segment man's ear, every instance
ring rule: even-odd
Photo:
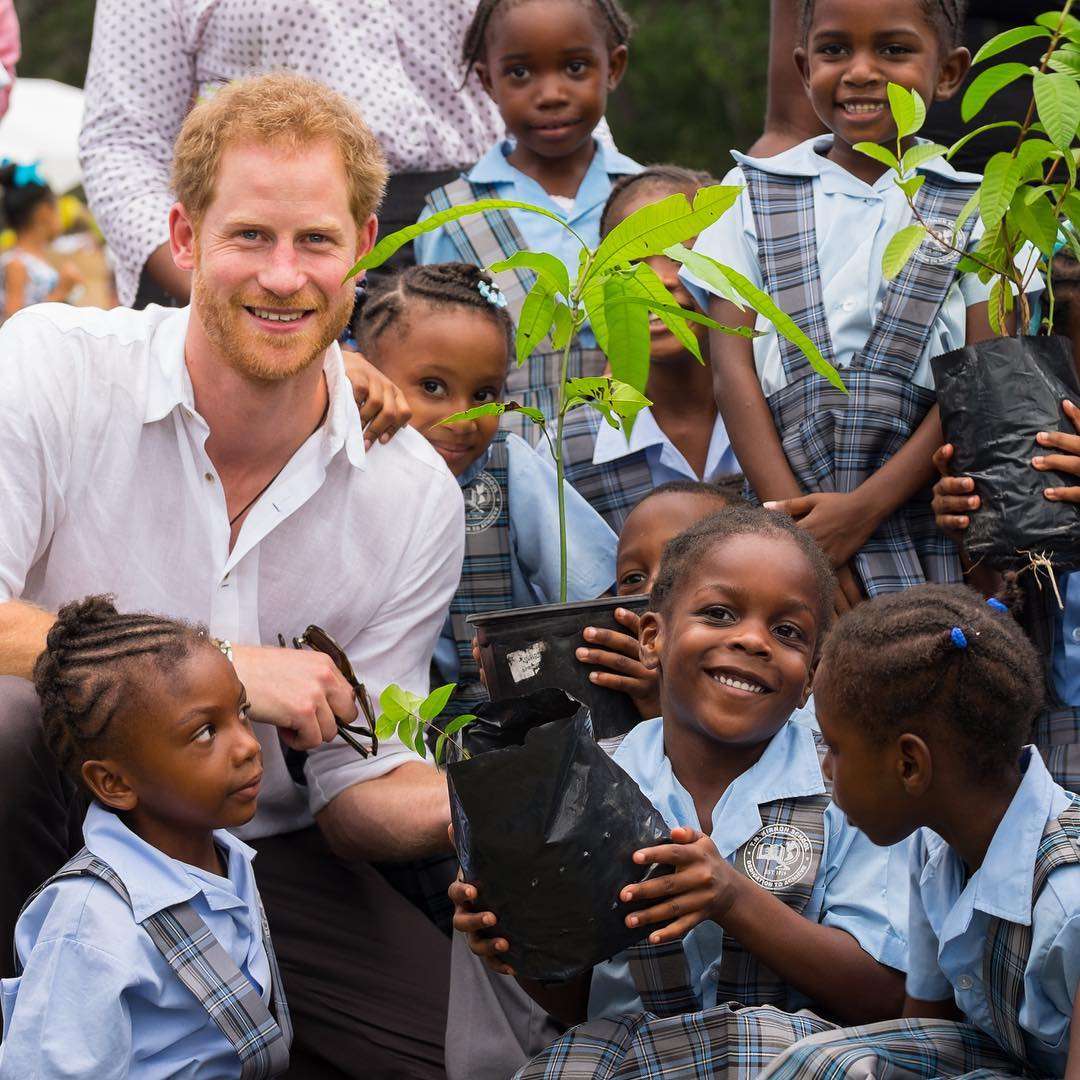
[[[959,47],[951,50],[941,66],[935,91],[935,100],[947,100],[952,98],[962,85],[971,66],[971,55],[968,49]]]
[[[620,44],[609,53],[609,70],[607,84],[608,91],[613,92],[619,85],[627,69],[629,49],[625,44]]]
[[[375,214],[371,214],[363,227],[359,230],[357,239],[356,256],[357,261],[369,253],[374,247],[378,237],[379,224]],[[362,274],[357,278],[356,283],[362,280]]]
[[[653,611],[647,611],[641,616],[638,636],[642,663],[648,670],[660,670],[660,655],[663,645],[663,628],[661,616]]]
[[[474,62],[474,70],[488,96],[494,100],[493,86],[489,67],[485,62],[479,61]]]
[[[195,223],[184,206],[178,202],[170,208],[168,221],[171,253],[175,264],[179,269],[190,272],[194,270],[197,239]]]
[[[131,811],[138,805],[138,796],[125,778],[118,764],[110,760],[90,760],[83,763],[81,770],[83,780],[95,798],[101,803],[111,809],[118,811]]]
[[[919,736],[913,733],[903,733],[896,742],[897,753],[896,762],[897,778],[901,786],[909,795],[918,796],[924,795],[931,785],[933,778],[933,765],[931,752],[927,743]]]

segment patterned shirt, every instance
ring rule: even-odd
[[[286,68],[327,83],[356,101],[396,172],[442,170],[472,164],[504,131],[499,114],[474,75],[462,89],[461,43],[475,0],[98,0],[86,86],[86,111],[80,146],[85,188],[93,211],[117,260],[117,288],[122,302],[132,303],[146,258],[168,239],[169,177],[174,140],[192,103],[206,89],[245,75]]]

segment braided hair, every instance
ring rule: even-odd
[[[0,167],[0,208],[4,225],[16,231],[26,226],[30,221],[38,206],[45,202],[54,203],[57,197],[47,183],[29,180],[16,185],[16,177],[21,168],[18,164],[9,162]]]
[[[514,349],[514,324],[506,309],[488,298],[499,295],[491,277],[483,270],[471,264],[461,263],[445,263],[409,267],[395,276],[381,281],[363,301],[358,314],[354,314],[356,338],[362,352],[373,350],[379,338],[394,324],[403,331],[411,312],[419,302],[439,308],[469,308],[489,319],[504,333],[509,354]]]
[[[47,646],[34,663],[33,680],[40,700],[45,741],[59,766],[81,785],[81,764],[113,743],[117,735],[116,717],[135,686],[139,669],[148,659],[163,670],[177,664],[196,648],[210,643],[205,629],[148,613],[119,614],[110,596],[97,595],[63,606],[47,636]]]
[[[622,176],[614,184],[602,212],[600,222],[600,234],[602,238],[611,231],[613,218],[620,207],[626,203],[630,196],[642,191],[657,191],[668,195],[683,192],[692,197],[699,189],[719,183],[709,172],[695,170],[672,164],[656,164],[647,167],[638,173]]]
[[[790,539],[802,552],[814,576],[818,595],[819,643],[832,618],[836,579],[829,560],[810,533],[802,529],[786,514],[745,504],[731,506],[705,518],[665,545],[660,567],[651,595],[650,608],[655,611],[665,612],[675,594],[706,553],[734,536],[755,536]]]
[[[961,44],[969,0],[918,0],[924,15],[937,32],[940,40],[946,48],[951,49]],[[815,6],[815,0],[802,0],[802,27],[804,42],[808,35],[812,22]]]
[[[466,31],[463,48],[463,63],[466,69],[465,76],[467,81],[476,63],[483,60],[486,52],[487,35],[496,14],[504,12],[530,0],[479,0],[476,10]],[[590,8],[607,39],[610,48],[629,44],[635,25],[618,0],[576,0],[582,5]]]
[[[681,479],[664,482],[648,492],[635,504],[635,509],[653,497],[669,494],[690,494],[723,501],[729,505],[748,505],[743,496],[744,478],[742,474],[734,473],[720,476],[712,481]]]
[[[923,726],[930,735],[949,740],[976,779],[991,779],[1014,765],[1043,700],[1043,671],[1036,651],[1003,603],[992,606],[969,587],[926,584],[880,597],[859,606],[840,620],[825,645],[822,662],[824,682],[817,689],[879,742]]]

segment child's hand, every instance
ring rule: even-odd
[[[386,444],[398,430],[408,425],[412,412],[404,395],[395,384],[377,369],[359,352],[345,351],[343,355],[346,376],[350,382],[364,428],[366,447],[370,448],[376,440]]]
[[[796,520],[800,526],[812,534],[829,557],[834,567],[842,567],[854,556],[872,535],[878,523],[865,509],[857,493],[820,492],[789,499],[764,503],[765,509],[782,511]]]
[[[735,902],[738,887],[744,880],[719,853],[711,838],[691,828],[677,828],[671,833],[672,844],[635,851],[634,862],[644,865],[658,863],[675,866],[675,872],[643,883],[628,886],[621,891],[620,898],[625,903],[662,898],[661,903],[627,916],[626,923],[631,927],[665,922],[669,924],[649,936],[649,943],[658,944],[679,939],[695,926],[709,919],[721,922]]]
[[[640,617],[628,609],[617,608],[614,617],[629,633],[600,628],[589,627],[584,630],[584,638],[592,648],[581,647],[576,650],[576,658],[583,663],[607,669],[590,673],[590,679],[594,684],[627,694],[634,702],[643,719],[652,719],[660,714],[658,679],[656,672],[642,665],[638,636],[640,625]]]
[[[1080,437],[1058,432],[1040,432],[1037,437],[1038,445],[1058,451],[1044,456],[1036,456],[1032,461],[1033,467],[1040,471],[1050,470],[1069,474],[1080,477]],[[1080,503],[1080,486],[1046,488],[1043,495],[1050,501]],[[1066,399],[1063,403],[1064,410],[1076,430],[1080,433],[1080,408]]]
[[[974,482],[969,476],[953,476],[949,470],[949,463],[954,453],[954,447],[947,443],[935,452],[932,460],[941,477],[933,488],[932,508],[938,529],[959,544],[963,542],[963,534],[970,524],[970,514],[980,507],[982,501],[974,492]]]
[[[459,878],[448,888],[448,895],[454,906],[453,926],[454,930],[465,934],[470,950],[484,961],[489,968],[499,974],[514,975],[513,969],[501,961],[499,956],[510,948],[506,938],[489,936],[497,921],[495,914],[491,912],[477,912],[473,906],[478,897],[477,889]]]

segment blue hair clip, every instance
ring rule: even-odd
[[[968,648],[968,641],[964,633],[960,627],[954,627],[950,633],[950,638],[952,642],[958,649],[965,650]]]
[[[987,604],[994,610],[1006,614],[1010,611],[1005,603],[996,598],[991,598],[987,600]]]
[[[481,296],[491,304],[499,308],[506,308],[508,303],[507,298],[497,286],[480,279],[477,283],[477,289]]]
[[[17,163],[5,157],[0,163],[0,167],[6,167],[14,164],[14,170],[12,182],[14,187],[19,188],[31,185],[47,187],[47,182],[39,172],[40,160],[27,164]]]

